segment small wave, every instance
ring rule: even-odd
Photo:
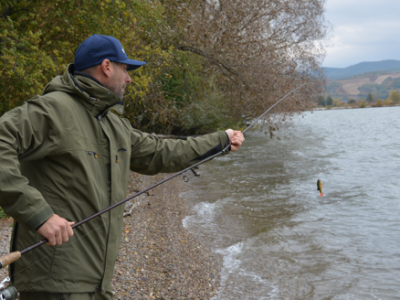
[[[218,201],[214,203],[212,203],[202,202],[195,205],[192,210],[197,214],[194,215],[185,217],[183,220],[183,226],[187,229],[192,225],[200,223],[210,223],[214,218],[216,208],[219,206]]]
[[[230,299],[229,293],[236,298],[240,295],[240,299],[255,299],[255,297],[260,300],[267,299],[276,299],[279,295],[279,288],[268,280],[263,278],[258,275],[247,270],[242,266],[242,262],[238,257],[244,252],[244,242],[239,242],[227,248],[215,250],[215,252],[223,255],[223,267],[221,273],[221,286],[216,296],[211,299],[213,300]],[[251,286],[258,286],[257,289],[248,288]]]

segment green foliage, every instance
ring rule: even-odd
[[[333,81],[329,82],[328,86],[332,88],[341,88],[342,86],[342,84],[336,81]]]
[[[383,105],[383,101],[380,99],[379,98],[376,104],[376,107],[382,107]]]
[[[396,104],[399,103],[400,103],[400,93],[397,91],[392,91],[389,97],[389,98],[392,102]]]
[[[363,101],[361,102],[359,107],[362,108],[366,108],[366,104],[365,101]]]
[[[10,1],[0,2],[0,11],[4,17],[0,23],[0,39],[2,46],[0,54],[1,95],[3,100],[0,109],[0,116],[8,110],[20,105],[26,100],[41,92],[45,84],[55,76],[63,73],[68,63],[73,62],[75,50],[84,39],[95,33],[110,35],[119,39],[123,45],[128,56],[149,62],[145,68],[141,68],[133,74],[134,87],[127,90],[127,100],[132,102],[144,100],[151,87],[158,79],[163,68],[171,64],[171,48],[165,47],[163,38],[171,34],[170,30],[163,20],[164,9],[160,3],[143,0],[131,1],[117,1],[61,0],[39,1],[23,0],[10,7]]]
[[[389,106],[393,105],[393,101],[389,99],[387,99],[383,101],[383,105],[385,106]]]
[[[328,106],[332,106],[333,104],[333,100],[331,96],[329,95],[326,100],[326,105]]]
[[[73,61],[76,48],[86,38],[95,33],[113,36],[120,40],[128,56],[149,63],[131,74],[133,83],[127,88],[124,99],[126,108],[125,115],[137,129],[162,133],[210,131],[214,126],[220,126],[220,122],[227,119],[226,103],[214,83],[215,78],[204,73],[204,62],[196,55],[174,50],[169,41],[176,39],[176,33],[168,24],[163,3],[156,1],[139,0],[133,1],[119,1],[59,0],[41,1],[22,0],[20,1],[0,1],[0,13],[3,17],[0,24],[0,41],[2,45],[0,56],[1,93],[0,116],[9,110],[22,104],[36,94],[40,94],[47,83],[57,75],[62,75],[67,65]]]
[[[357,103],[355,99],[349,99],[347,102],[348,105],[355,105]]]
[[[360,90],[361,95],[365,95],[372,94],[373,97],[375,95],[374,99],[371,100],[373,101],[378,99],[375,99],[379,97],[383,98],[387,98],[389,96],[387,88],[383,85],[373,84],[365,84],[358,88],[359,92]]]
[[[2,207],[0,207],[0,219],[8,218],[9,216],[6,214],[5,213]]]
[[[328,81],[326,85],[326,89],[329,94],[334,96],[338,96],[341,95],[346,94],[345,90],[344,90],[342,85],[340,82],[334,81]]]
[[[380,84],[373,83],[379,76],[384,75],[389,75],[392,73],[386,72],[370,72],[351,77],[347,79],[346,83],[353,84],[357,84],[356,82],[352,82],[349,80],[355,79],[368,78],[371,82],[358,87],[360,94],[365,99],[369,93],[375,95],[374,102],[379,98],[383,99],[389,97],[390,93],[394,90],[400,90],[400,78],[396,78],[388,77]],[[341,97],[348,94],[342,87],[343,82],[332,81],[328,81],[326,88],[327,92],[334,97]]]
[[[338,107],[342,105],[341,99],[339,98],[337,98],[333,100],[333,104],[332,105],[336,107]]]
[[[359,89],[360,93],[365,96],[371,93],[372,95],[376,95],[376,98],[385,98],[389,97],[389,95],[393,90],[400,89],[400,78],[396,78],[394,79],[390,77],[386,79],[385,79],[382,84],[378,85],[379,84],[368,84],[362,85]]]
[[[388,89],[400,89],[400,78],[397,78],[393,79],[390,77],[386,79],[382,84],[384,86]]]
[[[367,102],[372,103],[374,101],[373,97],[371,93],[369,93],[366,99]]]
[[[319,96],[318,99],[317,105],[319,106],[323,106],[323,108],[326,104],[325,98],[323,96]]]
[[[204,59],[197,55],[187,52],[178,52],[176,55],[177,59],[177,63],[173,64],[169,70],[161,76],[162,87],[165,97],[170,105],[175,106],[177,112],[176,121],[182,125],[179,128],[179,133],[187,133],[196,134],[202,132],[209,131],[219,125],[220,121],[225,118],[225,104],[223,98],[218,91],[218,88],[215,83],[216,79],[215,76],[207,77],[203,76],[204,72]],[[172,132],[178,133],[176,129]]]
[[[127,108],[127,115],[135,127],[145,131],[157,131],[158,133],[175,134],[197,134],[212,131],[221,126],[221,122],[227,119],[228,114],[226,100],[221,96],[215,83],[215,76],[204,76],[204,62],[202,57],[188,52],[184,52],[175,50],[171,50],[171,56],[175,59],[174,63],[166,64],[160,73],[155,85],[151,86],[148,92],[143,98],[138,101],[131,100]]]
[[[254,89],[273,100],[272,94],[286,91],[297,79],[293,81],[300,73],[292,72],[294,77],[288,80],[286,75],[279,79],[280,83],[271,87],[265,84],[276,80],[275,74],[281,75],[287,69],[287,65],[278,63],[274,74],[270,74],[272,80],[259,80],[257,73],[267,76],[268,72],[248,72],[247,64],[259,65],[247,42],[241,44],[240,52],[235,52],[238,47],[236,39],[243,40],[242,29],[231,32],[240,32],[225,41],[226,47],[215,47],[215,42],[223,31],[210,28],[210,32],[216,35],[211,38],[202,31],[210,19],[206,19],[206,24],[197,24],[194,17],[202,14],[202,1],[195,2],[188,0],[179,1],[143,0],[104,0],[100,1],[82,0],[51,0],[47,1],[31,0],[0,0],[0,73],[2,80],[0,84],[0,116],[9,110],[22,104],[36,94],[40,94],[46,84],[57,75],[61,75],[69,63],[73,62],[76,49],[81,42],[94,33],[113,36],[120,40],[128,56],[149,63],[131,75],[133,83],[127,87],[124,98],[125,106],[125,115],[134,127],[146,131],[164,133],[197,133],[210,131],[217,127],[223,127],[227,124],[240,124],[244,108],[253,113],[264,110],[268,103],[262,100],[254,94]],[[230,62],[250,53],[248,59],[244,59],[239,68]],[[290,112],[301,110],[301,105],[292,106],[280,106]],[[252,80],[244,80],[241,84],[243,69]],[[241,17],[236,24],[227,24],[229,30],[233,26],[241,27]],[[251,91],[246,81],[255,82]],[[263,51],[260,53],[273,53],[286,50]],[[312,40],[315,36],[307,31],[308,38]],[[259,49],[263,49],[265,43],[261,40]],[[237,81],[228,80],[233,74]],[[293,18],[299,14],[293,9]],[[306,53],[302,53],[297,59],[302,59]],[[280,86],[283,91],[275,90],[276,86]],[[318,35],[319,29],[312,27]],[[293,66],[291,58],[289,66]],[[297,47],[296,42],[291,47]],[[241,2],[234,2],[240,6]],[[274,92],[269,94],[265,90]]]

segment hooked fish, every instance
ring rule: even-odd
[[[323,192],[322,191],[323,186],[322,182],[318,179],[317,184],[317,189],[320,193],[320,196],[324,196]]]

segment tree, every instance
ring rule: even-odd
[[[333,104],[333,100],[331,96],[329,94],[326,100],[326,105],[328,106],[332,106]]]
[[[149,62],[147,66],[139,69],[133,73],[133,84],[128,87],[125,94],[125,115],[134,127],[142,130],[162,132],[183,131],[188,133],[209,131],[231,122],[243,122],[263,112],[285,94],[304,83],[308,83],[274,109],[281,120],[285,120],[288,114],[307,109],[310,105],[310,98],[315,103],[315,95],[323,89],[322,81],[318,76],[320,62],[325,54],[323,46],[318,42],[324,39],[327,27],[324,17],[324,0],[159,0],[109,0],[101,1],[79,0],[9,0],[0,2],[0,59],[1,90],[0,115],[42,91],[45,84],[56,75],[62,74],[67,64],[73,61],[75,49],[82,41],[93,33],[111,35],[120,40],[128,56]]]
[[[356,100],[355,99],[351,99],[347,101],[347,104],[350,105],[355,105],[356,104]]]
[[[275,108],[275,112],[283,112],[282,117],[291,112],[306,109],[315,91],[322,90],[322,82],[312,75],[318,73],[320,60],[324,55],[323,47],[318,43],[325,35],[327,27],[323,16],[325,1],[321,0],[220,0],[216,1],[210,0],[167,0],[163,2],[169,12],[168,17],[178,19],[172,24],[185,24],[183,29],[175,27],[181,37],[173,43],[178,50],[194,53],[205,59],[205,73],[215,74],[215,83],[220,89],[224,98],[229,101],[230,116],[238,120],[244,116],[250,118],[257,116],[273,104],[286,93],[305,82],[311,83],[289,99]]]
[[[389,99],[387,99],[383,101],[383,105],[385,106],[389,106],[393,105],[393,101]]]
[[[367,102],[370,103],[374,102],[374,99],[371,93],[369,93],[366,99]]]
[[[326,104],[325,99],[323,96],[319,96],[318,99],[317,105],[319,106],[323,106],[323,108]]]
[[[112,35],[121,41],[128,55],[148,62],[149,66],[145,68],[141,68],[133,74],[134,87],[127,90],[127,102],[133,103],[132,99],[142,98],[148,92],[149,86],[155,82],[161,69],[170,63],[171,54],[169,48],[165,49],[157,39],[153,39],[151,47],[147,40],[152,38],[166,30],[167,26],[163,27],[162,20],[163,7],[159,4],[142,0],[136,1],[115,1],[63,0],[37,1],[26,0],[16,1],[0,1],[0,40],[1,44],[0,55],[0,67],[2,102],[0,109],[0,115],[42,91],[45,84],[56,75],[60,75],[64,72],[66,65],[74,60],[74,54],[77,47],[83,40],[94,33]]]
[[[341,106],[342,103],[340,98],[336,98],[335,100],[334,98],[332,105],[337,107]]]
[[[398,91],[394,91],[390,94],[389,99],[395,104],[396,104],[400,102],[400,93]]]

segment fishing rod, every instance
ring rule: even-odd
[[[224,149],[217,153],[167,178],[163,180],[158,182],[151,186],[137,193],[98,212],[78,222],[72,226],[72,230],[73,229],[119,206],[132,199],[137,197],[162,184],[176,177],[181,175],[186,172],[224,153],[228,150],[231,145],[230,141],[229,143]],[[47,238],[40,241],[20,251],[15,251],[4,256],[0,258],[0,269],[5,267],[16,261],[23,255],[44,244],[48,242]],[[266,111],[252,122],[243,132],[244,133],[247,131],[265,115],[270,111],[277,105],[291,94],[305,85],[309,83],[304,83],[295,89],[291,91],[278,101]],[[2,291],[7,289],[1,289],[2,287],[0,285],[0,300],[3,300],[2,295]],[[14,298],[3,298],[9,300],[16,299]]]

